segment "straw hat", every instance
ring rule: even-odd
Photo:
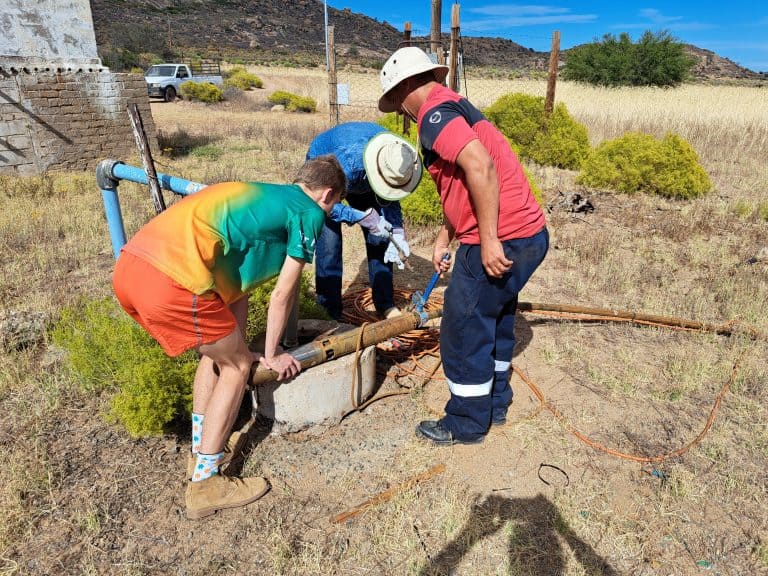
[[[383,112],[392,112],[397,110],[388,97],[389,92],[401,82],[406,79],[427,71],[434,71],[435,81],[439,83],[443,82],[448,72],[449,66],[433,63],[429,56],[421,49],[417,47],[405,47],[397,50],[391,55],[382,68],[380,75],[380,81],[383,93],[379,100],[378,105],[379,110]]]
[[[409,195],[418,185],[422,176],[422,163],[414,147],[404,139],[390,132],[384,131],[371,138],[364,151],[363,160],[367,178],[371,187],[378,197],[390,201],[398,201]]]

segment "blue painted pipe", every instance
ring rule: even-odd
[[[126,238],[118,195],[116,187],[113,189],[102,189],[102,195],[113,251],[114,259],[118,258],[122,247],[126,242]]]
[[[169,190],[180,196],[186,196],[195,193],[207,185],[160,173],[156,173],[162,189]],[[120,163],[116,163],[113,167],[112,173],[114,178],[121,180],[126,180],[142,184],[148,184],[148,179],[144,169]]]
[[[128,165],[116,160],[104,160],[97,165],[96,176],[97,182],[101,190],[115,260],[119,257],[120,251],[126,242],[126,235],[117,191],[120,180],[126,180],[142,184],[148,184],[148,179],[145,171],[141,168]],[[162,189],[169,190],[180,196],[185,196],[195,193],[207,185],[160,173],[156,173]]]

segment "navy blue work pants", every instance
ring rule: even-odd
[[[332,318],[339,320],[342,314],[342,293],[343,259],[341,224],[326,217],[325,225],[316,243],[316,288],[317,302],[323,306]],[[389,241],[377,242],[378,237],[370,235],[368,230],[361,227],[364,235],[368,267],[369,284],[372,289],[373,302],[377,312],[382,313],[394,306],[393,271],[392,263],[384,263],[384,255]],[[351,207],[363,211],[372,207],[380,212],[381,208],[373,192],[348,194],[347,201]]]
[[[549,231],[545,228],[532,237],[508,240],[502,243],[506,257],[514,262],[511,268],[502,278],[490,278],[482,267],[480,245],[462,244],[456,253],[451,279],[444,298],[444,307],[440,330],[440,350],[445,373],[452,396],[446,406],[442,423],[456,438],[469,441],[487,434],[491,420],[503,418],[512,399],[512,390],[509,384],[510,367],[515,343],[514,328],[518,294],[544,259],[549,247]]]

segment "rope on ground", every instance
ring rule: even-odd
[[[639,325],[686,331],[710,332],[722,335],[745,335],[754,340],[768,340],[768,336],[749,324],[738,321],[730,321],[720,324],[711,324],[675,317],[651,315],[633,312],[565,305],[519,302],[517,311],[571,320],[602,322],[625,322]],[[533,419],[544,410],[549,411],[564,428],[574,436],[594,449],[617,457],[643,463],[656,463],[681,455],[700,442],[712,426],[723,399],[735,381],[742,361],[749,349],[745,348],[734,363],[729,377],[716,396],[704,427],[694,439],[676,450],[656,456],[643,456],[626,453],[607,447],[592,440],[573,426],[559,410],[545,398],[538,386],[519,368],[513,366],[513,371],[527,384],[539,401],[539,405],[525,420]],[[398,378],[404,375],[418,375],[416,371],[402,366],[401,362],[410,361],[426,375],[421,384],[421,388],[432,380],[441,363],[439,352],[439,330],[435,328],[411,330],[396,338],[406,343],[402,348],[389,349],[378,346],[379,352],[394,361],[401,372],[393,378],[403,388]],[[378,319],[372,303],[371,289],[346,293],[344,320],[350,323],[365,325]],[[362,329],[353,369],[353,409],[344,414],[342,419],[353,412],[358,411],[383,398],[410,393],[411,388],[376,395],[359,406],[355,398],[356,370],[362,339]],[[428,355],[438,358],[437,364],[429,370],[419,363],[419,359]],[[396,289],[396,300],[410,302],[410,293]],[[442,299],[436,294],[432,304],[442,306]]]

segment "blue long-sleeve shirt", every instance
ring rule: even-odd
[[[338,125],[317,135],[310,144],[306,158],[311,159],[326,154],[332,154],[336,156],[347,178],[347,195],[373,193],[366,175],[363,159],[363,153],[369,140],[386,129],[373,122],[347,122]],[[388,202],[381,200],[378,206],[374,206],[394,228],[403,228],[402,210],[399,202]],[[336,204],[330,214],[330,218],[336,222],[357,223],[365,213],[343,204]]]

